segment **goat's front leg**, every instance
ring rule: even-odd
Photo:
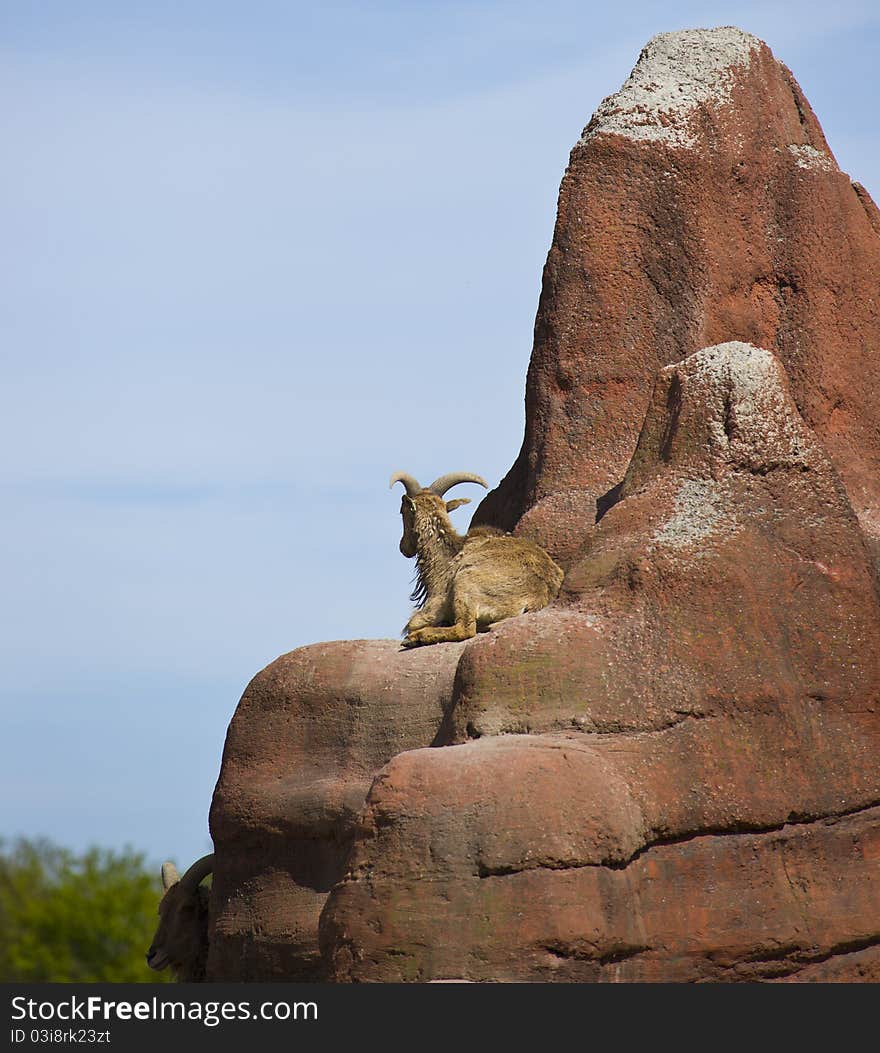
[[[407,639],[403,642],[407,644],[414,631],[419,630],[427,626],[434,626],[443,620],[446,606],[446,596],[428,597],[423,607],[413,613],[404,629],[404,633]]]
[[[456,597],[453,608],[454,614],[454,624],[447,626],[438,626],[419,628],[409,633],[404,642],[406,646],[462,641],[476,636],[477,631],[476,608],[465,599]]]

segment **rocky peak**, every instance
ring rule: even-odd
[[[644,48],[634,69],[620,90],[604,99],[576,145],[582,146],[599,136],[610,134],[641,142],[662,142],[679,148],[692,149],[698,146],[698,137],[690,131],[690,121],[698,107],[707,104],[717,107],[729,102],[736,70],[747,70],[754,54],[765,46],[757,38],[734,27],[688,30],[658,34]]]
[[[657,371],[713,344],[740,340],[778,355],[800,414],[826,445],[868,536],[880,539],[880,367],[880,296],[880,217],[866,190],[839,170],[820,126],[790,71],[756,38],[733,27],[661,34],[650,41],[621,89],[603,101],[574,148],[560,190],[556,227],[545,269],[526,390],[526,429],[521,453],[500,486],[486,497],[474,518],[535,537],[565,565],[595,523],[597,503],[620,482],[634,449]]]

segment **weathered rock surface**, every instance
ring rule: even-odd
[[[317,940],[318,918],[329,891],[342,875],[354,828],[374,774],[398,752],[435,743],[450,705],[453,679],[462,644],[404,652],[395,640],[333,642],[313,645],[280,657],[255,677],[245,691],[230,725],[210,817],[215,850],[209,980],[318,979],[322,973]]]
[[[507,477],[482,503],[475,519],[532,535],[566,566],[594,522],[595,501],[620,481],[634,448],[657,370],[711,344],[741,339],[779,354],[801,415],[818,434],[845,483],[866,532],[880,536],[880,214],[866,190],[840,171],[817,121],[790,71],[759,40],[734,28],[662,34],[649,42],[625,86],[601,105],[574,148],[561,186],[556,227],[545,270],[526,391],[526,428],[522,450]]]
[[[763,44],[736,29],[667,34],[650,42],[626,86],[602,105],[572,155],[545,277],[527,389],[526,437],[519,459],[478,516],[537,538],[567,567],[558,602],[467,642],[402,651],[394,640],[317,644],[282,657],[253,679],[230,726],[210,818],[216,851],[209,978],[372,980],[878,980],[880,974],[880,587],[871,546],[880,534],[880,216],[866,192],[841,173],[797,84]]]
[[[880,807],[824,821],[784,823],[762,833],[691,834],[633,851],[637,806],[626,793],[611,752],[558,736],[504,736],[440,750],[420,750],[397,757],[373,785],[363,833],[354,851],[347,880],[332,892],[322,923],[322,941],[336,980],[413,981],[442,978],[520,981],[640,981],[749,980],[796,975],[809,966],[824,980],[833,964],[849,979],[854,969],[876,969],[880,888],[876,879],[880,852]],[[633,745],[624,738],[615,744],[620,752]],[[718,784],[719,798],[730,784]]]

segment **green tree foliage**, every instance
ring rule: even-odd
[[[159,880],[145,870],[143,855],[127,850],[120,852],[93,847],[80,856],[47,840],[21,839],[8,846],[0,842],[0,981],[67,982],[160,982],[172,979],[167,971],[159,974],[146,967],[145,954],[157,925],[157,906],[162,892]]]

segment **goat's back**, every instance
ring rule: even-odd
[[[519,613],[541,609],[556,598],[565,573],[540,546],[527,539],[478,528],[468,534],[461,551],[453,563],[453,579],[455,592],[466,591],[479,598],[479,606],[486,611],[480,621],[512,616],[506,609]]]

